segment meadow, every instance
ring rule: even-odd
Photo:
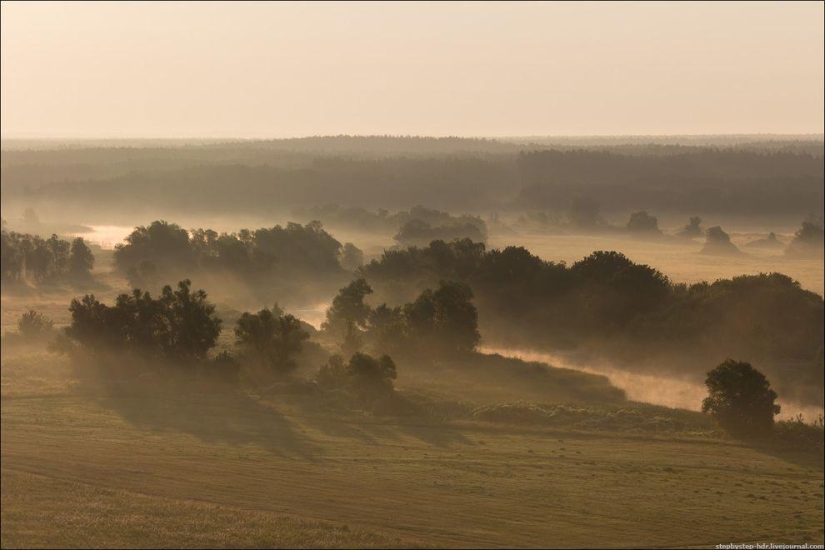
[[[768,439],[736,440],[701,412],[703,375],[715,365],[668,347],[648,364],[610,363],[617,358],[588,346],[553,348],[552,333],[562,333],[574,318],[529,320],[563,303],[551,291],[576,287],[593,294],[570,295],[566,303],[596,305],[612,295],[570,269],[595,251],[618,251],[635,263],[633,274],[652,266],[674,284],[782,272],[820,296],[803,296],[809,310],[788,300],[805,294],[790,280],[787,294],[750,294],[738,287],[737,303],[790,304],[776,334],[793,336],[801,315],[821,310],[824,268],[820,258],[783,255],[807,208],[821,198],[821,140],[769,156],[746,149],[627,149],[522,153],[523,144],[375,138],[390,149],[377,153],[369,143],[346,139],[202,145],[3,151],[4,207],[7,230],[85,238],[96,259],[87,279],[32,277],[25,262],[5,281],[1,305],[0,413],[2,413],[0,547],[715,547],[718,543],[824,543],[825,516],[822,426],[809,425],[822,412],[814,401],[799,406],[785,393],[778,401],[783,407],[779,428]],[[271,249],[272,267],[255,255],[221,256],[219,250],[194,244],[197,227],[234,233],[223,241],[244,249],[252,239],[235,231],[309,222],[316,211],[337,215],[321,222],[339,244],[354,243],[362,264],[381,261],[404,227],[391,221],[416,209],[427,217],[481,221],[486,250],[525,247],[477,275],[474,300],[478,307],[479,339],[456,354],[436,328],[419,338],[410,307],[427,295],[416,284],[442,291],[426,257],[382,281],[375,266],[367,310],[399,288],[404,297],[390,303],[404,323],[389,392],[365,398],[347,387],[323,387],[318,369],[349,337],[322,326],[340,288],[366,271],[344,264],[338,245],[320,268],[311,245]],[[70,325],[69,301],[90,293],[107,305],[136,284],[125,260],[119,265],[113,248],[138,226],[164,217],[181,232],[195,260],[141,285],[158,297],[161,285],[191,277],[193,288],[205,288],[224,329],[201,360],[209,364],[221,351],[237,354],[240,378],[231,383],[187,372],[184,360],[121,351],[98,364],[47,352],[46,342],[27,343],[17,335],[17,320],[32,307],[53,321],[57,331]],[[231,330],[245,313],[269,308],[296,315],[312,336],[298,354],[295,371],[261,373]],[[705,216],[704,227],[721,224],[744,255],[712,256],[701,253],[706,238],[678,236],[689,216]],[[697,321],[748,331],[724,333],[762,344],[769,339],[751,335],[769,315],[742,308],[736,320],[711,312]],[[793,373],[815,374],[814,351],[786,363],[771,364],[788,389],[816,390],[816,379],[794,378]],[[631,212],[643,207],[659,217],[661,232],[635,233],[626,224]],[[575,207],[580,188],[605,206],[582,226]],[[517,307],[500,310],[508,315],[495,318],[491,288],[512,288]],[[749,249],[746,245],[773,230],[782,247]],[[371,316],[354,335],[382,336]],[[530,332],[524,340],[510,340],[495,327]],[[792,181],[795,192],[778,192],[777,182]],[[254,239],[282,237],[280,227]],[[593,324],[611,316],[594,308]],[[121,198],[140,188],[134,204]],[[731,188],[728,171],[743,175]],[[800,411],[805,422],[786,422]]]
[[[438,404],[434,415],[381,415],[359,410],[331,409],[303,394],[301,384],[275,386],[255,392],[141,378],[103,381],[37,349],[6,350],[2,366],[2,544],[3,548],[48,547],[514,547],[707,547],[726,542],[823,542],[823,471],[821,451],[744,443],[726,438],[700,413],[621,401],[614,406],[573,404],[566,406],[503,402],[524,388],[501,383],[451,404],[444,402],[463,381],[440,385],[425,371],[398,377],[397,394]],[[570,400],[571,395],[557,389],[554,402]],[[535,421],[536,411],[543,411],[546,422]],[[592,381],[594,391],[604,391],[599,380]],[[567,375],[554,374],[557,383]]]

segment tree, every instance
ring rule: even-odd
[[[20,245],[20,234],[6,231],[4,226],[0,232],[0,278],[3,281],[12,281],[20,278],[24,267],[23,262],[24,255]]]
[[[36,311],[30,309],[19,318],[17,323],[18,331],[25,340],[32,341],[37,341],[46,339],[51,336],[53,327],[53,321]]]
[[[76,341],[88,351],[93,353],[99,349],[119,343],[112,336],[117,335],[117,327],[112,328],[112,323],[107,322],[109,308],[96,299],[93,295],[85,295],[81,300],[73,299],[69,308],[71,315],[71,324],[63,331],[70,340]]]
[[[356,327],[355,323],[352,321],[348,321],[345,334],[343,340],[340,345],[341,352],[345,355],[351,355],[359,351],[363,348],[364,342],[362,335],[362,330]]]
[[[415,301],[404,306],[403,311],[408,333],[414,340],[427,347],[434,346],[444,353],[472,351],[480,339],[477,320],[477,310],[471,302],[474,294],[467,283],[450,281],[442,281],[436,291],[427,288]]]
[[[342,267],[347,270],[353,271],[360,267],[364,264],[364,253],[352,243],[346,242],[343,247],[341,255],[342,255],[340,262]]]
[[[591,229],[604,224],[604,220],[600,217],[600,204],[594,198],[577,196],[572,199],[569,214],[571,224],[580,229]]]
[[[359,278],[339,290],[326,314],[326,319],[322,325],[322,329],[341,335],[345,335],[349,321],[362,328],[366,327],[367,320],[370,312],[370,307],[365,302],[365,296],[374,292],[365,279]]]
[[[309,338],[309,334],[302,327],[299,320],[290,314],[282,315],[277,306],[272,310],[264,309],[255,314],[245,312],[237,322],[234,332],[236,337],[236,344],[248,354],[263,362],[276,372],[285,373],[292,371],[297,366],[293,357],[302,350],[303,342]]]
[[[68,268],[70,273],[77,277],[87,277],[94,265],[94,256],[82,237],[78,237],[72,241],[70,254],[68,262]]]
[[[69,309],[72,315],[72,322],[65,330],[65,335],[92,353],[100,351],[130,351],[146,357],[161,357],[177,360],[203,360],[210,349],[214,347],[221,330],[221,320],[214,315],[215,306],[206,300],[207,296],[203,290],[190,291],[191,281],[183,280],[174,292],[170,286],[164,287],[161,297],[154,300],[149,293],[135,288],[131,294],[120,294],[112,308],[95,299],[94,295],[86,295],[81,300],[73,299]]]
[[[770,387],[770,383],[762,373],[755,369],[748,363],[728,359],[708,373],[705,383],[709,391],[708,397],[703,400],[702,411],[711,414],[724,429],[735,435],[742,436],[762,435],[771,430],[775,417],[780,411],[780,406],[775,404],[777,394]]]
[[[719,225],[706,229],[706,242],[701,253],[715,255],[739,255],[743,253],[731,242],[730,237]]]
[[[794,238],[787,248],[785,254],[788,256],[797,256],[802,257],[815,255],[821,257],[825,243],[825,231],[822,220],[811,217],[803,222],[801,227],[795,234]]]
[[[436,309],[434,329],[442,341],[442,345],[451,351],[470,352],[475,348],[480,339],[477,320],[478,316],[476,308],[471,302],[474,296],[469,284],[461,282],[446,282],[442,281],[439,288],[435,292],[433,296]]]
[[[631,232],[640,233],[660,233],[658,226],[658,221],[656,217],[648,214],[646,211],[640,211],[631,214],[630,218],[627,224],[627,230]]]
[[[599,282],[603,283],[611,280],[621,272],[633,266],[635,264],[623,254],[615,251],[594,251],[590,255],[575,263],[571,268],[572,273],[578,280],[591,282]]]
[[[689,223],[686,225],[684,227],[680,234],[680,236],[687,238],[692,238],[701,236],[702,232],[700,225],[703,220],[699,217],[695,216],[689,218]]]
[[[148,227],[142,226],[138,227],[124,239],[127,242],[116,245],[114,255],[115,264],[122,272],[127,272],[130,268],[138,266],[144,261],[150,261],[163,270],[173,267],[188,267],[192,264],[193,255],[188,232],[176,224],[171,224],[165,221],[154,221]]]
[[[403,313],[401,307],[390,308],[385,304],[381,304],[370,313],[369,320],[369,328],[368,335],[371,340],[373,348],[382,352],[388,352],[393,353],[397,351],[404,345],[406,337],[406,327]]]
[[[191,281],[187,279],[179,282],[177,290],[173,291],[171,287],[167,285],[163,289],[160,301],[164,308],[166,319],[170,325],[169,338],[165,345],[167,356],[181,359],[185,358],[204,359],[208,350],[214,347],[221,330],[221,319],[214,316],[215,306],[206,300],[207,296],[206,292],[202,290],[191,292]]]

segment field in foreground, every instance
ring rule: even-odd
[[[823,469],[820,456],[791,451],[779,453],[719,439],[507,426],[480,422],[423,422],[321,414],[290,399],[255,400],[232,394],[179,397],[83,392],[55,386],[2,398],[2,547],[185,547],[318,546],[584,547],[707,546],[736,541],[823,543]]]

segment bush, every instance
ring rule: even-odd
[[[793,448],[807,450],[813,450],[822,453],[825,442],[825,420],[821,414],[816,420],[809,423],[804,422],[801,413],[795,418],[790,420],[780,421],[775,424],[773,432],[775,441],[780,444],[784,448]]]
[[[233,384],[239,382],[239,377],[241,364],[235,355],[228,351],[223,351],[216,355],[212,362],[212,372],[219,376],[222,380]]]
[[[356,352],[345,365],[342,355],[334,355],[320,368],[316,379],[319,385],[328,389],[350,389],[362,397],[368,398],[393,393],[393,381],[397,375],[396,367],[390,356],[384,355],[377,359],[367,354]]]
[[[339,389],[344,388],[348,385],[349,381],[347,377],[346,366],[341,355],[336,354],[331,356],[320,368],[316,378],[317,383],[322,387],[329,389]]]

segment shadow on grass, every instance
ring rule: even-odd
[[[301,422],[310,428],[318,431],[329,437],[357,440],[365,444],[379,446],[388,442],[395,443],[403,442],[404,438],[413,438],[437,447],[447,447],[458,444],[475,444],[457,429],[445,423],[434,421],[421,411],[412,412],[408,411],[403,415],[384,414],[376,416],[352,409],[339,402],[337,408],[317,408],[317,400],[325,400],[323,392],[312,396],[315,401],[305,400],[293,403],[302,411]],[[393,399],[402,400],[397,394]]]
[[[274,409],[238,392],[226,392],[207,395],[177,395],[168,388],[163,391],[152,391],[141,388],[127,393],[111,391],[97,399],[98,404],[115,412],[128,422],[141,429],[163,432],[172,432],[190,435],[208,443],[221,443],[238,446],[255,445],[273,454],[281,456],[297,456],[310,461],[320,459],[325,451],[305,435],[297,424]]]
[[[821,446],[818,448],[811,446],[790,446],[786,443],[781,441],[758,441],[756,442],[745,442],[744,445],[757,452],[776,458],[793,465],[822,472],[825,471],[825,450]]]

